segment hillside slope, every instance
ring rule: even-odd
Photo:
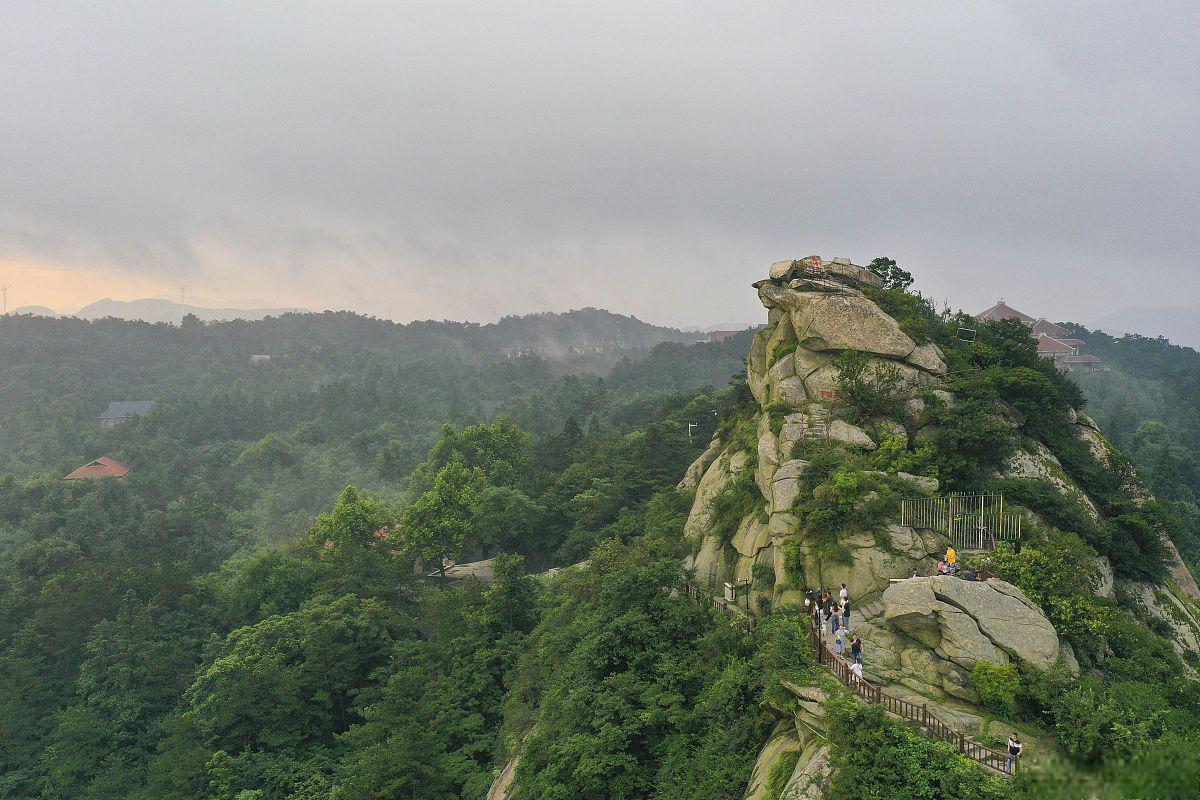
[[[680,485],[696,495],[684,532],[694,545],[689,564],[703,584],[742,586],[740,608],[748,615],[772,614],[803,603],[806,591],[847,585],[856,603],[855,632],[867,645],[867,679],[914,703],[926,705],[970,735],[989,735],[975,670],[980,663],[1080,675],[1082,669],[1103,676],[1116,652],[1112,642],[1097,643],[1098,621],[1112,613],[1131,622],[1138,617],[1169,640],[1180,657],[1194,666],[1200,653],[1199,591],[1176,551],[1158,506],[1124,459],[1070,402],[1080,403],[1076,392],[1052,367],[1028,359],[1016,328],[999,325],[969,345],[946,336],[949,329],[897,288],[886,292],[875,275],[836,263],[814,270],[805,262],[781,262],[757,287],[770,323],[753,338],[747,380],[755,401],[729,422]],[[951,491],[999,489],[1009,493],[1010,509],[1025,513],[1026,538],[970,559],[1011,579],[968,584],[956,578],[896,580],[929,573],[950,541],[936,531],[898,525],[899,498]],[[1102,602],[1068,613],[1026,561],[1056,538],[1072,537],[1083,560],[1066,568],[1083,576],[1077,601],[1094,591]],[[768,742],[756,775],[783,752],[794,752],[792,788],[809,784],[830,753],[805,732],[828,726],[801,701],[796,707],[797,725]],[[872,297],[896,311],[920,312],[898,323]],[[948,357],[933,339],[953,350]]]
[[[1113,445],[1129,457],[1156,496],[1172,503],[1183,519],[1184,534],[1179,541],[1181,553],[1195,574],[1200,574],[1200,352],[1163,339],[1129,335],[1116,338],[1075,326],[1076,335],[1089,341],[1090,349],[1102,357],[1109,371],[1079,374],[1074,377],[1087,396],[1090,412]]]

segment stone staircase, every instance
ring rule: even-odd
[[[823,439],[828,438],[831,417],[829,408],[819,405],[810,405],[806,412],[808,419],[804,433],[804,437],[808,439]]]
[[[881,597],[874,601],[859,608],[857,612],[861,620],[869,622],[878,618],[882,615],[885,607]],[[852,614],[855,612],[852,607]]]

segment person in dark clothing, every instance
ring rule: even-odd
[[[840,611],[842,618],[842,629],[848,633],[850,630],[850,599],[847,597],[842,603]]]
[[[861,665],[863,662],[863,645],[861,639],[856,635],[851,636],[851,650],[853,661]]]
[[[1023,743],[1021,742],[1017,733],[1013,732],[1008,741],[1008,755],[1005,767],[1005,772],[1011,774],[1015,766],[1023,751]]]

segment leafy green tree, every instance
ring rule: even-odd
[[[443,556],[458,559],[470,548],[479,544],[474,514],[483,478],[479,468],[469,469],[456,461],[451,461],[437,472],[432,488],[420,496],[401,514],[400,531],[404,548],[422,562],[437,562],[441,568]]]
[[[294,612],[269,618],[232,632],[217,646],[186,693],[187,715],[211,749],[237,753],[251,749],[274,750],[329,740],[359,718],[353,710],[355,694],[375,669],[382,665],[397,630],[396,616],[379,601],[346,596],[337,599],[321,595]]]
[[[118,617],[97,624],[86,644],[87,659],[81,665],[77,682],[78,702],[60,713],[42,758],[47,785],[55,795],[78,797],[105,797],[120,794],[120,787],[133,775],[141,774],[154,749],[161,721],[172,709],[189,682],[199,659],[199,633],[187,616],[177,612],[165,613],[141,603],[132,592],[126,594]]]
[[[1003,778],[987,773],[983,767],[959,754],[953,745],[927,739],[905,724],[887,719],[880,707],[860,704],[848,698],[836,698],[829,703],[832,778],[825,796],[830,800],[939,800],[943,798],[958,798],[962,800],[1007,800],[1015,797],[1010,784]]]
[[[885,289],[894,290],[907,290],[914,281],[913,275],[909,272],[898,267],[895,260],[885,257],[879,257],[872,260],[868,266],[869,270],[877,275],[883,280]]]

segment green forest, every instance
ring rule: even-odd
[[[1173,344],[1164,339],[1128,334],[1118,338],[1077,326],[1071,326],[1075,335],[1087,341],[1089,351],[1101,357],[1110,370],[1074,376],[1089,400],[1089,409],[1113,443],[1128,455],[1158,498],[1171,502],[1184,519],[1186,535],[1177,543],[1191,565],[1200,564],[1200,352]]]
[[[0,317],[0,798],[242,800],[481,800],[514,752],[523,754],[509,796],[515,800],[740,800],[761,747],[790,701],[780,680],[817,680],[805,616],[785,609],[766,614],[753,634],[670,593],[685,580],[683,528],[693,497],[675,486],[714,436],[726,442],[744,434],[752,403],[744,373],[751,332],[715,344],[593,310],[505,320],[492,327],[436,321],[400,325],[350,314],[292,315],[256,322],[158,324]],[[879,713],[831,692],[833,798],[1068,798],[1084,784],[1103,797],[1193,797],[1200,782],[1200,688],[1194,670],[1133,607],[1095,597],[1090,558],[1105,554],[1119,577],[1162,578],[1161,532],[1175,540],[1194,573],[1200,563],[1200,355],[1157,339],[1084,337],[1114,370],[1071,380],[1038,357],[1027,329],[1008,322],[982,326],[973,342],[957,338],[963,318],[934,308],[898,269],[874,298],[916,341],[936,341],[946,353],[958,402],[949,408],[929,397],[938,437],[862,457],[813,452],[814,464],[846,490],[802,510],[815,532],[857,524],[852,504],[870,491],[886,504],[890,482],[858,483],[864,470],[937,476],[948,490],[1001,489],[1048,522],[995,559],[1071,641],[1085,670],[1079,677],[1024,668],[991,678],[994,717],[1056,740],[1064,754],[1057,773],[1003,780]],[[1104,511],[1105,525],[1095,525],[1032,481],[993,487],[988,472],[1016,446],[1011,427],[994,415],[997,402],[1017,413]],[[1064,432],[1068,413],[1086,407],[1162,501],[1135,506]],[[850,353],[840,362],[841,389],[867,414],[896,404],[885,382],[866,378]],[[496,556],[494,581],[447,584],[435,575],[444,555],[459,561]],[[63,481],[67,472],[104,454],[131,466],[122,480]],[[95,419],[112,400],[154,400],[150,413],[106,431]],[[777,800],[787,775],[773,769],[764,796]]]

